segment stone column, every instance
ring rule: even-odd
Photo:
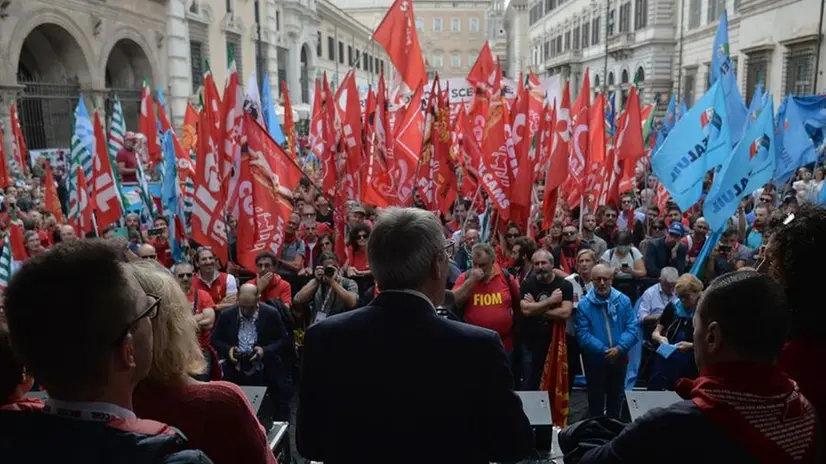
[[[189,29],[186,17],[186,6],[184,0],[168,0],[166,36],[167,66],[167,83],[168,87],[167,100],[172,118],[171,122],[174,128],[178,129],[182,127],[186,109],[186,105],[193,92],[192,83],[189,43]]]
[[[12,132],[10,115],[10,106],[15,100],[18,93],[22,91],[22,87],[14,83],[0,83],[0,125],[2,125],[3,133],[2,141],[0,140],[5,151],[7,158],[10,156],[12,148]]]
[[[300,36],[296,34],[289,34],[289,62],[287,68],[288,77],[287,82],[290,95],[290,100],[293,105],[301,103],[300,70],[300,53],[302,44],[300,40]]]

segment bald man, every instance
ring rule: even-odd
[[[144,243],[139,246],[138,251],[138,258],[146,260],[157,260],[157,252],[155,247],[148,243]]]
[[[259,294],[256,284],[245,283],[238,290],[236,304],[220,312],[212,334],[212,345],[216,350],[220,358],[227,361],[223,367],[224,380],[240,385],[265,386],[273,399],[274,411],[263,412],[276,420],[289,420],[289,399],[291,395],[287,366],[283,361],[292,349],[292,345],[279,311],[275,308],[259,301]]]
[[[77,238],[76,232],[73,226],[67,224],[59,225],[59,235],[61,243],[74,241],[78,239]]]
[[[576,332],[579,346],[583,350],[588,391],[589,416],[594,417],[606,415],[619,419],[621,410],[629,351],[639,339],[638,320],[628,297],[612,287],[614,272],[608,265],[600,264],[591,269],[591,281],[594,286],[579,303],[576,312]]]

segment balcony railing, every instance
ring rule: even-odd
[[[552,56],[546,61],[545,66],[548,67],[553,67],[572,64],[581,62],[582,54],[581,50],[575,50],[571,49],[556,55]]]
[[[610,36],[607,40],[608,50],[609,54],[621,54],[630,53],[631,50],[635,42],[635,32],[625,32]]]

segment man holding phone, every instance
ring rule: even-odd
[[[748,264],[742,257],[753,257],[754,251],[741,244],[736,240],[737,232],[734,227],[728,227],[722,234],[719,242],[711,252],[711,256],[706,265],[706,276],[709,280],[738,269]],[[748,260],[753,263],[753,259]]]
[[[293,309],[297,316],[307,316],[310,325],[320,322],[330,316],[353,309],[358,305],[358,286],[356,282],[348,278],[341,276],[338,258],[334,253],[324,252],[319,257],[319,264],[313,271],[313,278],[293,297]]]

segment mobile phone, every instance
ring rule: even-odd
[[[151,228],[147,230],[147,235],[150,236],[156,237],[161,235],[164,229],[160,228]]]
[[[624,269],[630,268],[628,267],[630,266],[626,263],[624,263],[620,266]]]

